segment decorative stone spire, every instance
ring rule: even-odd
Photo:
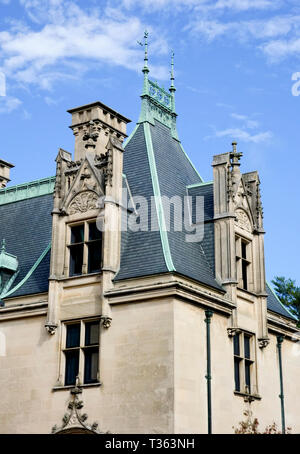
[[[231,154],[230,152],[231,172],[231,178],[234,189],[235,192],[235,190],[240,181],[241,176],[240,169],[240,158],[244,155],[240,152],[237,152],[237,142],[233,141],[235,142],[232,142],[232,146],[233,148]]]
[[[233,141],[235,142],[232,142],[232,146],[233,148],[231,154],[230,152],[231,163],[232,167],[237,166],[239,167],[240,165],[240,158],[244,155],[240,152],[239,154],[237,151],[237,142]]]

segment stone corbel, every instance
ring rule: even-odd
[[[261,347],[261,349],[267,347],[270,342],[270,339],[268,338],[262,338],[258,339],[258,343],[260,349]]]
[[[230,337],[230,338],[241,332],[241,330],[235,327],[229,327],[231,328],[227,328],[228,337]]]
[[[112,320],[112,318],[107,316],[101,316],[100,318],[102,322],[103,327],[107,329],[111,326]]]
[[[45,325],[46,330],[47,330],[50,335],[54,335],[58,326],[58,325],[53,323],[47,322]]]

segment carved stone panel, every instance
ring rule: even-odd
[[[91,191],[86,191],[78,194],[73,198],[70,204],[69,209],[69,214],[82,213],[99,208],[98,198],[99,200],[99,198],[97,194]]]
[[[236,221],[235,222],[237,226],[249,232],[253,231],[252,230],[251,223],[249,218],[245,211],[241,209],[237,209],[235,212],[236,217]]]

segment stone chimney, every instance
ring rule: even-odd
[[[7,162],[1,159],[0,160],[0,189],[5,188],[7,184],[10,180],[10,169],[14,167],[14,165]]]
[[[96,155],[100,155],[106,152],[106,146],[110,136],[115,137],[122,142],[127,137],[126,132],[126,126],[130,121],[130,120],[98,101],[94,103],[68,110],[68,111],[72,116],[72,125],[69,127],[72,129],[75,136],[75,151],[74,160],[77,161],[84,157],[87,151],[93,151]]]

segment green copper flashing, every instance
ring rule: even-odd
[[[172,259],[169,244],[167,231],[166,229],[165,220],[162,202],[158,177],[151,135],[149,123],[144,123],[144,131],[147,151],[150,169],[155,200],[160,234],[164,256],[166,265],[169,271],[176,271]]]
[[[6,252],[6,246],[5,239],[2,240],[2,245],[0,255],[0,270],[3,269],[8,270],[14,272],[18,269],[18,265],[19,265],[17,257],[13,255]]]
[[[174,64],[174,59],[173,61],[174,54],[172,54],[172,62],[171,87],[169,91],[167,91],[156,82],[149,80],[148,76],[149,72],[148,63],[148,32],[145,30],[144,39],[145,54],[144,61],[144,66],[142,71],[144,75],[143,90],[141,97],[142,100],[141,111],[139,118],[138,123],[149,122],[154,125],[154,119],[159,121],[171,129],[173,138],[179,140],[176,125],[176,121],[177,115],[175,111],[175,99],[174,74],[173,70]],[[143,43],[139,42],[142,47]]]
[[[124,150],[129,143],[135,134],[135,133],[137,130],[139,125],[137,124],[134,128],[130,135],[129,136],[124,142],[123,146]]]
[[[2,189],[0,191],[0,205],[2,205],[40,196],[53,193],[54,191],[55,177],[50,177],[42,179]]]
[[[291,317],[297,321],[297,317],[291,313],[287,307],[281,302],[272,286],[271,285],[269,281],[267,281],[267,284],[271,292],[278,302],[286,312],[288,312]]]
[[[49,244],[26,275],[16,286],[6,293],[0,295],[0,299],[3,299],[8,297],[14,293],[20,288],[22,287],[24,283],[28,280],[50,250],[51,248],[51,243],[49,243]]]

